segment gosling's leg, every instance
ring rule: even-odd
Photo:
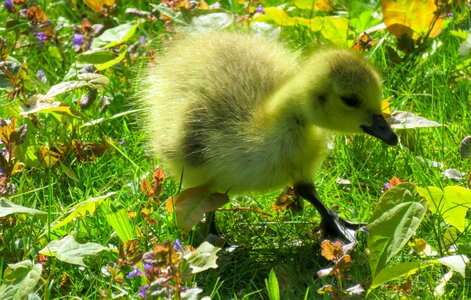
[[[322,218],[322,222],[321,225],[324,236],[328,238],[337,238],[345,241],[356,242],[356,238],[358,231],[365,230],[366,223],[354,223],[341,218],[333,211],[325,206],[320,199],[316,191],[313,183],[301,183],[294,186],[295,192],[313,204],[320,214]]]

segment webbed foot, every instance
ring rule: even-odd
[[[325,206],[320,199],[313,183],[297,183],[294,187],[296,193],[310,202],[319,212],[322,218],[321,228],[322,230],[323,238],[327,238],[331,240],[340,239],[346,242],[357,242],[357,233],[360,231],[366,232],[365,223],[356,223],[345,220],[341,218],[333,211]]]
[[[358,232],[366,232],[366,223],[355,223],[344,219],[338,216],[339,215],[331,210],[329,210],[327,215],[323,216],[322,222],[320,226],[323,239],[327,239],[334,240],[338,239],[342,240],[346,242],[357,242],[357,236]]]

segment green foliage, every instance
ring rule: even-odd
[[[427,204],[424,198],[419,196],[414,185],[407,183],[403,183],[390,190],[381,197],[379,205],[375,209],[367,227],[368,231],[368,246],[370,250],[370,266],[373,277],[384,268],[386,264],[407,242],[414,234],[425,215]]]
[[[0,299],[29,299],[40,279],[40,277],[43,267],[40,263],[35,264],[29,260],[25,260],[17,263],[8,265],[3,274],[3,281],[0,287]]]
[[[121,44],[125,43],[133,36],[137,29],[139,24],[136,22],[130,22],[112,28],[105,31],[98,37],[92,41],[90,49],[92,50],[105,49],[112,48]]]
[[[72,207],[62,216],[50,225],[49,231],[54,231],[78,219],[82,219],[89,215],[94,215],[96,211],[100,204],[116,192],[111,192],[105,195],[91,198],[78,203]]]
[[[96,256],[101,252],[109,249],[97,243],[88,242],[83,244],[77,243],[72,235],[68,235],[63,238],[59,240],[54,240],[47,244],[39,253],[44,255],[49,256],[55,257],[60,260],[67,263],[83,266],[86,266],[83,260],[87,256]]]
[[[105,210],[105,217],[108,223],[113,229],[116,233],[120,239],[122,243],[125,243],[132,239],[137,238],[133,230],[131,223],[128,218],[124,209],[117,209],[110,204],[111,203],[106,203],[104,210]]]
[[[382,269],[374,278],[372,283],[370,287],[372,290],[385,283],[402,277],[409,277],[411,276],[420,270],[435,264],[441,264],[448,267],[454,271],[458,273],[463,277],[465,277],[465,272],[466,266],[469,262],[469,260],[466,256],[462,255],[458,255],[456,256],[443,257],[438,259],[425,261],[416,261],[403,263],[395,265],[394,266]]]
[[[467,222],[469,225],[469,220],[466,220],[466,215],[471,204],[471,192],[470,190],[460,186],[446,186],[443,190],[437,187],[430,186],[426,188],[418,188],[418,192],[428,201],[431,212],[435,214],[439,214],[447,223],[457,228],[462,233],[466,228]]]
[[[267,279],[265,279],[265,283],[267,290],[269,299],[272,300],[279,300],[280,298],[280,291],[278,282],[275,271],[271,269]]]
[[[48,213],[39,210],[26,207],[14,204],[13,202],[9,200],[4,198],[0,198],[0,217],[2,218],[12,214],[26,214],[37,215],[38,217],[46,215]]]
[[[187,253],[183,257],[189,264],[192,273],[198,273],[202,272],[211,268],[217,268],[218,266],[216,262],[217,258],[218,258],[216,254],[218,252],[222,249],[214,246],[207,242],[203,242],[195,251]]]

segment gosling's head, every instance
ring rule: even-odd
[[[315,54],[302,70],[304,76],[310,81],[308,90],[309,98],[314,101],[311,114],[316,125],[341,132],[352,133],[364,132],[382,140],[389,145],[394,145],[398,142],[397,137],[385,120],[382,114],[381,100],[382,98],[380,77],[371,65],[363,58],[357,54],[348,50],[328,49]]]

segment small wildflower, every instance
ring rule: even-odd
[[[133,267],[133,270],[126,275],[126,278],[129,279],[134,278],[134,277],[143,275],[143,272],[136,267]]]
[[[16,11],[15,6],[14,8],[13,0],[7,0],[2,3],[2,4],[7,11],[11,13],[15,13]]]
[[[265,13],[264,9],[262,5],[258,5],[256,9],[256,12],[263,14],[265,14]]]
[[[143,298],[144,300],[147,296],[147,291],[149,288],[149,286],[147,285],[141,287],[139,292],[138,292],[137,296]]]
[[[152,274],[152,273],[154,266],[152,264],[146,263],[143,265],[144,271],[145,269],[146,276],[151,276]]]
[[[143,46],[145,46],[146,42],[146,40],[145,36],[143,36],[141,35],[138,39],[139,43]]]
[[[174,246],[173,248],[177,251],[183,251],[183,248],[180,240],[178,239],[177,238],[174,242]]]
[[[45,74],[43,70],[38,70],[37,74],[36,74],[38,78],[40,78],[43,83],[47,82],[47,76],[46,78]]]
[[[78,51],[84,43],[85,40],[83,35],[78,33],[75,33],[73,38],[72,41],[73,46],[76,51]]]
[[[43,32],[35,31],[36,38],[38,39],[38,45],[40,46],[44,45],[42,44],[48,40],[48,36],[47,34]]]

